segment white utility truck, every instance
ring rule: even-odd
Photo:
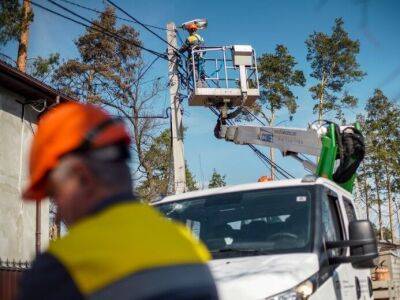
[[[378,255],[374,233],[369,222],[358,220],[354,207],[351,194],[330,180],[309,175],[302,179],[284,180],[239,185],[185,193],[166,197],[154,205],[169,218],[186,224],[198,238],[206,244],[214,259],[209,263],[214,276],[221,299],[268,299],[272,300],[307,299],[372,299],[372,284],[368,267],[372,266],[372,259]]]
[[[354,206],[352,194],[356,170],[364,155],[364,143],[358,124],[345,126],[328,123],[324,126],[311,126],[307,129],[247,126],[228,126],[221,123],[216,128],[216,136],[240,145],[260,145],[279,149],[284,154],[295,158],[315,175],[308,175],[301,179],[290,179],[240,185],[186,193],[166,197],[154,204],[168,218],[181,222],[190,228],[194,234],[206,244],[213,257],[210,266],[215,278],[221,299],[259,299],[282,300],[313,299],[372,299],[372,285],[369,268],[373,266],[373,259],[378,256],[376,239],[370,221],[358,219]],[[305,155],[319,156],[318,163],[312,163]]]

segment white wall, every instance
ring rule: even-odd
[[[26,177],[28,169],[28,153],[35,126],[32,122],[36,120],[36,114],[29,105],[25,105],[24,114],[23,107],[18,101],[23,102],[20,96],[0,87],[0,258],[3,260],[31,260],[35,254],[35,228],[36,212],[35,203],[28,203],[21,200],[21,192],[26,183]],[[41,244],[43,250],[47,246],[49,238],[49,204],[47,200],[41,203]]]

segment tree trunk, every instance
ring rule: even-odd
[[[26,72],[27,56],[27,52],[29,40],[29,26],[31,11],[31,5],[29,1],[30,0],[24,0],[23,3],[23,17],[20,36],[19,39],[19,44],[17,62],[17,68],[22,72]]]
[[[376,171],[374,173],[375,185],[377,198],[378,204],[378,213],[379,231],[379,239],[382,240],[383,240],[383,231],[382,218],[381,203],[379,191],[380,191],[380,186]]]
[[[362,163],[362,167],[364,171],[363,182],[364,196],[366,208],[366,215],[368,221],[369,219],[369,209],[368,192],[368,188],[366,172],[364,160]]]
[[[387,197],[389,213],[390,228],[391,236],[392,243],[394,243],[396,238],[394,228],[394,222],[393,217],[394,217],[393,213],[392,200],[391,186],[390,177],[388,169],[386,162],[385,162],[386,182]]]
[[[324,74],[321,81],[321,91],[319,100],[318,115],[318,123],[321,123],[323,116],[323,109],[324,95],[324,91],[323,93],[325,86],[325,74]]]
[[[93,87],[94,74],[94,70],[90,70],[88,71],[87,86],[87,97],[86,101],[89,103],[94,103],[94,99],[93,98],[94,94]]]
[[[270,176],[272,180],[275,180],[276,175],[276,171],[273,165],[271,164],[270,172]],[[275,163],[275,149],[271,147],[270,148],[270,158],[273,163]],[[269,126],[274,126],[275,114],[273,110],[271,113],[270,123],[269,121]]]

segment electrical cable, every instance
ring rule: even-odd
[[[248,109],[247,108],[243,106],[243,107],[252,117],[258,121],[261,125],[266,126],[266,124],[262,121],[254,114]]]
[[[133,20],[138,24],[140,25],[148,31],[164,42],[171,47],[177,51],[179,51],[179,49],[178,49],[172,45],[166,40],[158,34],[156,33],[143,23],[131,15],[126,11],[122,8],[114,3],[113,1],[109,0],[104,0],[107,2]]]
[[[90,28],[94,30],[102,33],[110,37],[112,37],[118,40],[121,40],[125,42],[134,44],[137,47],[163,59],[169,61],[168,57],[164,54],[147,48],[139,44],[129,40],[115,33],[109,31],[105,28],[80,15],[65,7],[59,4],[52,0],[47,0],[51,3],[62,9],[83,20],[89,23],[93,26],[100,28],[100,29],[95,28],[76,20],[45,7],[30,0],[27,0],[31,3],[36,6],[54,14],[66,19],[83,26],[87,28]],[[182,69],[186,72],[188,71]]]
[[[179,31],[176,30],[176,33],[179,40],[182,45],[184,42],[179,32]]]
[[[260,156],[270,164],[274,167],[274,169],[284,177],[288,179],[291,178],[295,178],[295,177],[274,162],[259,150],[253,145],[249,144],[250,148],[252,148],[253,151],[259,153]]]
[[[128,43],[131,43],[137,47],[141,48],[142,49],[153,53],[153,54],[157,53],[158,57],[164,55],[165,57],[165,54],[159,53],[155,51],[145,48],[139,44],[139,43],[132,40],[127,39],[115,33],[108,30],[104,27],[98,24],[97,24],[90,20],[80,15],[60,4],[59,4],[52,0],[47,0],[47,1],[60,8],[81,19],[89,23],[93,26],[95,26],[99,28],[104,32],[102,33],[107,33],[116,37],[123,40]]]
[[[179,49],[169,43],[168,41],[152,30],[148,28],[148,26],[140,21],[134,17],[121,7],[115,4],[113,1],[109,0],[104,0],[130,18],[138,24],[154,35],[159,39],[175,50],[178,54],[179,53]],[[178,72],[180,67],[184,72],[186,74],[186,78],[188,78],[188,71],[180,65],[178,60],[177,66],[178,64],[177,68]],[[185,55],[181,53],[180,55],[187,59]],[[175,30],[175,31],[180,39],[179,33]],[[179,55],[176,56],[179,58]],[[179,71],[180,75],[183,75],[180,73]]]
[[[295,177],[284,169],[274,162],[259,150],[253,145],[249,144],[246,144],[262,161],[267,162],[271,169],[271,166],[283,177],[287,179],[291,178],[295,178]],[[213,107],[209,107],[209,108],[215,115],[219,116],[219,114],[217,110]],[[230,120],[226,120],[228,125],[229,125],[231,126],[235,124]]]
[[[102,11],[92,8],[67,0],[57,0],[80,8],[100,14],[102,13]],[[149,27],[161,30],[168,30],[168,29],[158,26],[148,24],[144,24],[148,27]],[[117,19],[124,21],[134,23],[138,23],[132,20],[116,16]]]
[[[160,57],[156,57],[147,67],[143,72],[144,73],[140,74],[136,80],[138,82],[146,73],[152,66]]]
[[[62,14],[53,10],[43,6],[31,0],[28,0],[28,2],[35,6],[53,14],[77,24],[104,34],[115,39],[124,41],[125,42],[134,44],[135,46],[156,56],[158,56],[166,60],[168,60],[168,59],[165,54],[163,54],[147,48],[124,38],[115,34],[100,30],[94,27],[89,26],[89,25],[69,17]]]

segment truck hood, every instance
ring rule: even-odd
[[[209,265],[216,281],[218,292],[221,299],[261,299],[278,294],[294,287],[302,282],[317,272],[319,267],[318,258],[316,254],[306,253],[297,253],[295,254],[269,255],[221,259],[212,260]]]

